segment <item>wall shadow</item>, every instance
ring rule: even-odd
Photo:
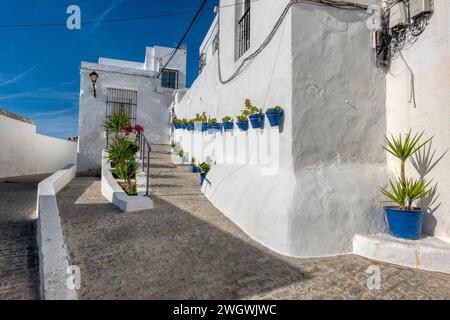
[[[427,179],[427,176],[444,157],[448,153],[448,149],[439,156],[436,155],[437,150],[433,146],[433,141],[431,140],[428,144],[415,153],[414,157],[411,158],[412,165],[419,175],[420,179]],[[438,200],[440,195],[438,191],[438,184],[437,182],[432,186],[432,190],[428,197],[421,199],[418,203],[419,208],[427,208],[424,218],[423,227],[423,233],[434,236],[434,234],[437,223],[437,219],[435,218],[434,214],[441,204]]]
[[[71,263],[80,266],[82,274],[82,288],[79,294],[81,299],[241,299],[307,280],[309,276],[297,266],[291,264],[253,242],[226,218],[218,213],[207,213],[200,205],[195,211],[191,209],[196,206],[192,201],[201,204],[205,199],[180,194],[182,202],[164,199],[156,195],[151,195],[155,205],[154,209],[131,213],[122,212],[109,203],[74,203],[84,192],[83,188],[70,189],[70,185],[59,194],[59,207],[62,225],[71,258]],[[92,181],[86,180],[86,188],[92,185]],[[203,197],[199,189],[197,197]]]

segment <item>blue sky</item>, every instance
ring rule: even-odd
[[[145,58],[145,47],[156,45],[174,47],[186,29],[202,0],[73,0],[51,0],[41,1],[19,0],[0,0],[0,38],[2,42],[0,55],[0,108],[32,118],[40,133],[63,138],[77,135],[78,117],[79,73],[80,61],[97,62],[99,56],[111,58],[143,62]],[[188,86],[196,78],[198,66],[198,49],[214,17],[213,9],[218,0],[210,0],[185,42],[188,48]],[[176,13],[180,14],[145,20],[83,25],[81,30],[68,30],[65,25],[68,16],[66,12],[68,5],[77,4],[81,9],[82,22],[93,21],[101,21],[118,18],[140,17]],[[30,24],[46,24],[61,23],[61,26],[29,27],[5,27],[5,25]]]

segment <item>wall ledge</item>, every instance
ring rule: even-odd
[[[60,220],[59,211],[57,205],[56,194],[70,182],[75,177],[76,171],[76,165],[70,165],[65,168],[58,171],[38,185],[37,204],[38,223],[37,224],[37,236],[39,251],[40,292],[42,300],[77,300],[77,295],[76,290],[68,287],[67,283],[69,276],[67,272],[70,265],[70,260],[67,248],[65,243]]]
[[[390,263],[411,268],[419,269],[450,274],[450,243],[433,237],[424,237],[418,240],[406,240],[393,237],[387,234],[364,235],[356,234],[353,240],[353,253],[371,259]]]

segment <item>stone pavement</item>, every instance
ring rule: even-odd
[[[9,299],[39,299],[39,285],[38,250],[36,240],[36,207],[37,187],[38,183],[47,177],[44,175],[5,179],[0,179],[0,300]]]
[[[450,299],[450,275],[414,270],[371,261],[354,255],[345,255],[327,258],[301,259],[284,257],[255,242],[210,204],[200,191],[198,175],[189,173],[186,167],[171,164],[169,154],[152,153],[151,177],[152,185],[151,194],[155,204],[155,209],[131,213],[122,213],[101,196],[99,180],[94,178],[77,178],[58,194],[58,200],[64,232],[71,257],[71,263],[81,268],[81,282],[80,299]],[[380,266],[381,274],[381,289],[369,290],[366,283],[369,275],[365,272],[370,265]]]

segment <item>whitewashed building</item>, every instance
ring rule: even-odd
[[[213,134],[175,130],[174,137],[188,154],[200,161],[209,156],[215,161],[202,190],[213,204],[256,240],[283,254],[302,257],[323,256],[354,252],[354,239],[356,234],[367,235],[381,233],[385,227],[379,187],[385,185],[394,167],[382,149],[384,135],[388,132],[402,133],[425,130],[427,135],[435,135],[435,146],[441,153],[450,147],[449,50],[450,31],[448,25],[450,6],[446,0],[435,0],[435,9],[428,26],[417,42],[405,55],[416,75],[415,91],[417,102],[416,109],[409,102],[411,75],[399,57],[392,61],[392,74],[387,75],[376,66],[372,31],[369,27],[370,12],[365,5],[378,4],[376,0],[350,1],[364,5],[354,10],[289,0],[263,1],[221,0],[217,16],[201,47],[200,74],[192,86],[174,106],[177,118],[193,118],[196,113],[204,112],[220,121],[223,116],[239,116],[247,98],[264,110],[278,105],[284,108],[284,122],[281,128],[271,128],[266,120],[264,129],[252,129],[242,133],[235,127],[234,132]],[[431,241],[439,242],[439,248],[450,247],[450,195],[448,170],[450,164],[448,155],[435,166],[436,179],[439,183],[441,205],[425,219],[424,233],[436,236]],[[373,258],[384,260],[403,253],[390,249]],[[414,249],[407,252],[415,260],[417,247],[413,245]],[[266,170],[267,164],[277,170]],[[365,254],[364,248],[357,253]]]
[[[101,164],[101,150],[105,145],[105,132],[103,124],[107,115],[114,111],[121,110],[128,113],[133,123],[138,123],[144,127],[146,136],[152,144],[169,144],[170,122],[169,106],[173,100],[173,92],[177,89],[185,88],[186,82],[186,49],[178,50],[169,64],[161,73],[159,79],[157,76],[168,61],[174,49],[156,46],[147,48],[144,63],[103,58],[99,58],[99,63],[82,62],[80,76],[80,98],[78,156],[78,173],[98,174]],[[93,84],[89,75],[95,71],[98,76],[95,86],[95,97]]]

